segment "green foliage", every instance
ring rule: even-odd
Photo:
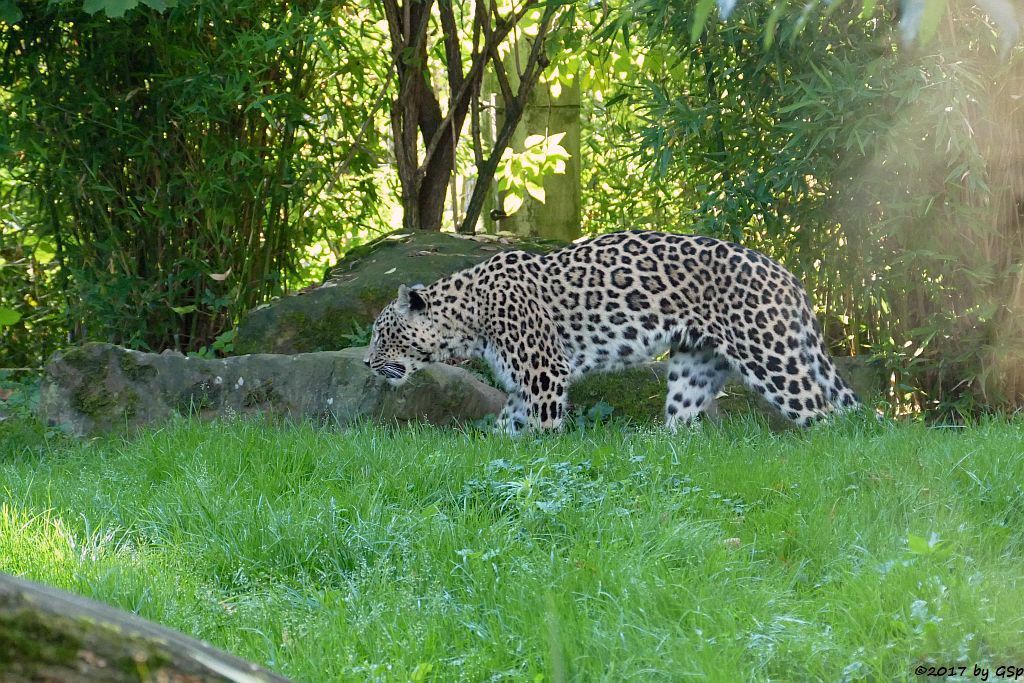
[[[868,77],[871,88],[858,90],[822,78],[807,81],[807,97],[798,103],[797,113],[816,122],[815,139],[825,138],[839,164],[822,161],[819,177],[833,176],[826,208],[838,225],[826,230],[843,250],[823,259],[818,281],[840,316],[850,342],[866,346],[889,363],[901,383],[924,392],[909,398],[944,413],[961,414],[982,405],[1012,407],[1024,401],[1020,315],[1024,307],[1020,286],[1024,256],[1018,202],[1024,183],[1020,170],[1005,161],[1023,147],[1017,132],[1024,113],[1015,100],[1019,82],[1007,77],[1013,67],[996,68],[981,40],[958,50],[948,41],[941,53],[902,68],[881,64]],[[820,97],[848,102],[846,119],[825,111],[811,99]],[[897,118],[887,122],[877,114],[880,108],[895,112]],[[806,145],[812,134],[806,130],[794,138]],[[846,291],[822,281],[829,273]],[[853,76],[848,67],[838,75]]]
[[[362,346],[368,346],[372,337],[373,325],[362,325],[357,321],[352,322],[352,328],[351,333],[340,335],[345,342],[343,348]]]
[[[21,314],[13,309],[7,308],[0,308],[0,327],[6,327],[16,324],[21,318]]]
[[[974,15],[958,15],[931,44],[934,52],[905,54],[895,46],[891,19],[837,4],[826,15],[775,16],[779,4],[742,3],[727,23],[711,25],[692,44],[694,5],[630,2],[602,29],[608,37],[627,30],[639,44],[630,58],[621,47],[598,56],[619,71],[629,70],[617,62],[630,59],[639,78],[623,87],[591,76],[602,101],[593,105],[591,149],[601,156],[589,172],[588,230],[593,231],[639,226],[700,232],[738,241],[777,257],[804,279],[822,313],[827,338],[838,353],[875,354],[895,373],[890,398],[902,409],[927,409],[957,416],[985,407],[1014,407],[1024,401],[1020,268],[1024,255],[1017,202],[1024,178],[1009,159],[1020,150],[1017,61],[1000,66],[990,31]],[[646,171],[650,192],[636,192],[643,179],[630,169],[638,160]]]
[[[542,180],[549,174],[564,174],[569,154],[560,143],[566,133],[562,132],[548,136],[536,134],[528,136],[524,142],[524,149],[519,153],[508,147],[504,150],[500,167],[495,176],[500,191],[504,193],[503,210],[506,215],[513,215],[522,204],[526,194],[543,203],[546,199]]]
[[[23,16],[23,14],[14,0],[0,0],[0,21],[10,24],[12,24],[21,20]]]
[[[573,422],[578,429],[582,429],[607,422],[614,415],[614,408],[608,403],[604,401],[599,401],[584,409],[581,407],[573,417]]]
[[[422,428],[332,430],[244,421],[174,424],[137,438],[73,442],[40,433],[24,421],[0,421],[0,569],[86,595],[182,630],[300,681],[410,681],[428,670],[436,681],[524,680],[906,680],[919,662],[1005,663],[1019,652],[1024,633],[1018,580],[1024,568],[1024,459],[1011,457],[1024,437],[1021,421],[992,421],[955,431],[904,425],[844,424],[780,435],[744,420],[673,436],[612,426],[522,439]]]
[[[43,358],[59,348],[66,339],[62,332],[66,318],[62,315],[64,299],[61,289],[53,240],[39,237],[21,228],[4,209],[18,204],[14,184],[9,173],[0,169],[0,367],[38,367]]]
[[[204,346],[192,355],[202,358],[218,358],[232,355],[234,351],[234,341],[236,330],[232,329],[226,331],[218,336],[208,347]]]
[[[16,373],[0,370],[0,420],[16,417],[29,420],[38,404],[40,396],[40,380],[38,376],[25,373]]]
[[[928,45],[938,31],[940,22],[947,17],[947,0],[899,0],[900,11],[899,28],[904,46]],[[831,0],[812,0],[796,7],[782,1],[775,1],[763,25],[762,43],[768,49],[774,44],[778,24],[790,24],[798,35],[816,15],[823,14],[827,16],[837,8]],[[1010,0],[983,0],[977,3],[1001,32],[1004,53],[1013,46],[1020,34],[1021,27],[1015,4]],[[730,18],[737,4],[744,4],[739,0],[697,0],[693,8],[689,38],[691,43],[695,43],[706,29],[712,8],[717,5],[720,18],[724,21]],[[862,0],[859,19],[869,19],[873,17],[879,4],[876,0]],[[642,6],[650,7],[651,3],[644,2]],[[660,3],[653,3],[657,7]]]
[[[66,3],[22,3],[23,21],[0,29],[0,43],[7,52],[2,78],[7,115],[0,122],[9,177],[0,178],[0,189],[6,189],[2,250],[19,244],[29,281],[52,295],[27,301],[23,286],[0,285],[0,305],[21,311],[26,322],[40,323],[31,310],[40,305],[53,324],[68,323],[73,339],[102,339],[141,348],[195,350],[211,344],[244,311],[272,296],[315,280],[335,249],[379,223],[377,159],[383,151],[369,103],[382,97],[376,73],[387,63],[374,42],[381,38],[364,7],[321,2],[298,3],[285,10],[277,3],[256,0],[240,3],[189,3],[157,13],[150,1],[118,20],[90,15]],[[114,16],[134,3],[96,2],[86,8]],[[51,250],[51,263],[40,273],[31,262],[43,246]],[[55,313],[54,292],[66,298],[66,312]],[[12,360],[23,363],[32,349],[22,348]],[[17,302],[8,290],[22,291]]]
[[[100,12],[111,18],[122,18],[126,12],[140,6],[144,6],[158,11],[162,11],[168,8],[177,6],[177,0],[81,0],[81,9],[90,14],[96,14]],[[0,21],[10,24],[14,24],[23,20],[24,14],[19,7],[20,0],[0,0]]]
[[[82,8],[86,13],[95,14],[101,12],[112,18],[119,18],[124,16],[126,12],[141,5],[146,6],[158,11],[162,11],[170,7],[175,7],[177,4],[176,0],[83,0]]]

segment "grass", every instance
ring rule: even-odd
[[[76,443],[41,435],[30,425],[13,420],[0,424],[0,569],[84,594],[189,633],[301,681],[666,680],[895,680],[911,678],[917,664],[1024,664],[1024,422],[992,421],[960,431],[850,422],[775,435],[754,421],[734,421],[676,437],[615,426],[519,440],[431,428],[334,430],[243,421],[206,425],[182,421],[135,438]]]

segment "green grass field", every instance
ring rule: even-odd
[[[242,421],[209,425],[182,422],[138,437],[77,443],[42,435],[25,422],[0,422],[0,569],[78,592],[184,631],[301,681],[368,680],[393,681],[884,680],[913,678],[917,664],[1024,665],[1024,421],[992,421],[960,430],[847,422],[776,435],[754,421],[734,421],[679,436],[614,426],[520,439],[426,428],[337,430]]]

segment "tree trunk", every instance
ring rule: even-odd
[[[422,170],[422,176],[418,177],[417,200],[415,207],[405,206],[404,210],[418,212],[418,229],[440,232],[446,200],[447,189],[454,170],[454,154],[451,130],[452,126],[451,122],[446,122],[442,115],[435,96],[425,92],[424,96],[425,100],[420,107],[420,130],[425,146],[429,145],[439,130],[446,131],[439,141],[432,156],[425,160],[425,166]],[[464,119],[456,110],[452,115],[456,130],[461,130]]]
[[[288,683],[286,679],[202,642],[147,621],[135,615],[65,592],[0,573],[0,679],[6,683],[114,683],[148,681],[175,683],[238,682],[255,683]]]
[[[382,0],[389,30],[394,71],[398,76],[398,93],[391,106],[391,120],[397,169],[402,192],[403,226],[405,230],[440,231],[442,223],[447,192],[455,167],[456,151],[467,116],[478,101],[485,68],[491,63],[498,70],[500,79],[507,85],[508,77],[501,62],[499,47],[527,14],[542,5],[538,0],[526,0],[524,4],[502,15],[493,4],[475,2],[469,39],[460,31],[453,0]],[[561,5],[549,5],[544,8],[523,72],[518,74],[520,86],[517,93],[504,89],[507,110],[519,112],[547,62],[543,44]],[[431,18],[436,5],[444,58],[442,62],[448,85],[447,112],[442,112],[439,96],[430,80],[430,62],[435,54]],[[488,171],[478,179],[478,185],[489,186],[503,148],[492,150],[493,159],[480,161],[481,150],[476,148],[478,168]],[[481,197],[470,198],[460,232],[473,233],[482,204]],[[468,46],[470,55],[469,68],[464,68],[463,53]]]

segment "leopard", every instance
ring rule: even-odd
[[[811,300],[799,279],[777,261],[756,250],[713,237],[644,230],[627,230],[581,240],[549,253],[505,250],[478,264],[424,285],[400,286],[396,296],[377,316],[363,362],[374,373],[399,386],[426,363],[483,358],[509,397],[496,422],[497,429],[514,435],[524,431],[561,429],[570,415],[569,386],[591,373],[611,372],[641,364],[667,353],[665,425],[672,433],[704,416],[732,374],[795,425],[803,428],[825,417],[861,407],[859,398],[840,374],[826,346]]]

